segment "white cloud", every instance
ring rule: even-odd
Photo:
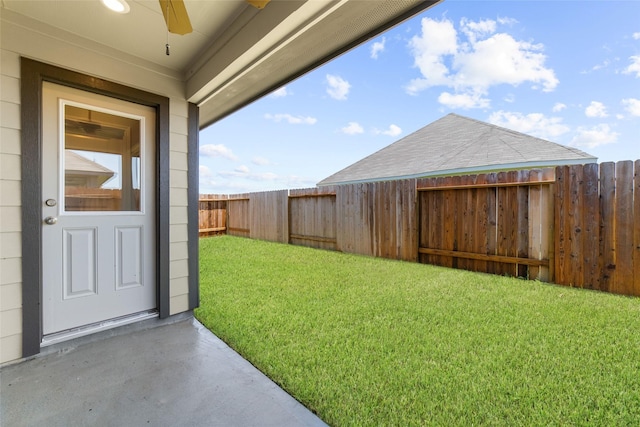
[[[631,98],[627,98],[622,100],[622,104],[625,106],[625,110],[629,112],[631,115],[640,117],[640,99]]]
[[[384,36],[381,41],[374,42],[371,47],[371,52],[370,54],[371,58],[376,59],[378,58],[379,53],[384,52],[385,47],[386,39]]]
[[[640,32],[636,32],[632,34],[632,38],[635,40],[640,40]]]
[[[402,129],[398,126],[394,124],[391,124],[387,130],[381,130],[375,129],[374,132],[376,134],[381,134],[394,137],[399,135],[402,133]]]
[[[511,26],[516,24],[520,22],[516,20],[517,19],[506,17],[498,17],[497,20],[498,23],[502,25],[506,25]]]
[[[271,163],[269,160],[269,159],[257,156],[252,158],[252,163],[261,166],[263,166],[271,164]]]
[[[461,31],[465,34],[471,43],[475,43],[478,37],[485,37],[492,34],[496,32],[496,21],[491,20],[471,21],[466,18],[462,18],[460,22],[460,27]]]
[[[592,71],[595,71],[606,68],[610,65],[610,61],[607,59],[600,64],[596,64],[596,65],[592,67]]]
[[[265,173],[251,173],[247,170],[240,169],[240,170],[237,169],[233,171],[222,171],[218,173],[221,177],[229,179],[236,179],[240,178],[255,181],[274,181],[278,179],[278,175],[274,173],[269,172]]]
[[[246,177],[249,179],[257,181],[274,181],[278,179],[278,175],[274,173],[268,172],[264,173],[254,174],[250,174]]]
[[[515,94],[509,93],[511,94],[507,94],[503,99],[504,101],[508,103],[512,103],[515,102],[516,98]]]
[[[348,81],[344,80],[339,76],[327,74],[326,77],[326,81],[328,85],[327,92],[333,99],[340,100],[346,100],[351,86]]]
[[[497,111],[491,114],[488,120],[491,123],[503,127],[538,137],[551,140],[569,131],[569,127],[562,123],[562,118],[556,117],[547,117],[543,114],[539,113],[532,113],[525,115],[518,112]]]
[[[420,36],[414,36],[409,43],[414,59],[414,63],[421,73],[422,77],[411,81],[407,87],[407,90],[411,95],[430,87],[440,85],[451,86],[452,82],[448,67],[444,63],[444,56],[452,56],[456,54],[458,49],[457,40],[457,34],[452,22],[446,19],[441,21],[434,20],[427,18],[423,18],[421,22],[422,26],[422,32]]]
[[[623,70],[623,73],[627,74],[631,74],[636,73],[636,77],[640,79],[640,55],[636,56],[632,56],[628,59],[633,63]]]
[[[306,187],[314,185],[317,180],[308,178],[300,177],[295,175],[283,176],[271,172],[259,173],[252,173],[243,168],[238,168],[233,171],[223,171],[218,173],[219,176],[227,180],[232,180],[225,184],[225,187],[243,189],[253,189],[256,187],[252,185],[241,184],[242,181],[263,182],[277,183],[279,185],[283,188],[287,188]]]
[[[567,108],[566,104],[562,103],[556,103],[552,108],[552,112],[559,112],[566,109]]]
[[[438,102],[452,109],[461,108],[461,109],[482,108],[490,108],[490,100],[486,98],[482,98],[480,93],[452,94],[444,91],[438,98]]]
[[[608,116],[605,105],[600,102],[592,101],[589,106],[585,110],[585,116],[593,118],[603,118]]]
[[[215,191],[214,189],[219,183],[211,179],[213,175],[209,167],[200,164],[199,169],[199,186],[202,193],[207,193]]]
[[[473,94],[477,99],[486,95],[492,86],[507,84],[515,86],[528,82],[546,92],[554,91],[558,81],[553,70],[545,66],[546,56],[542,53],[544,45],[517,40],[507,33],[496,33],[496,22],[491,20],[473,21],[462,19],[460,23],[460,35],[449,19],[435,20],[423,17],[422,22],[421,34],[413,37],[409,44],[414,60],[414,65],[419,69],[421,77],[411,80],[405,89],[410,94],[416,94],[420,91],[436,86],[446,86],[454,89],[457,94]],[[501,18],[501,23],[511,22],[506,18]],[[459,36],[467,40],[459,42]]]
[[[545,92],[553,91],[557,85],[558,81],[553,71],[543,66],[546,57],[540,52],[543,48],[541,44],[536,45],[526,42],[516,41],[510,34],[500,33],[475,43],[472,51],[460,53],[454,60],[454,68],[461,70],[456,75],[456,84],[485,90],[493,85],[508,84],[515,86],[525,82],[530,82],[542,85]]]
[[[576,129],[577,135],[571,140],[570,145],[577,147],[594,148],[603,145],[615,143],[619,134],[617,132],[613,132],[608,124],[601,124],[590,128],[580,127]]]
[[[202,177],[210,177],[211,175],[211,169],[204,165],[200,165],[199,168],[199,176]]]
[[[234,170],[237,172],[243,174],[247,174],[251,171],[250,170],[246,165],[240,165]]]
[[[230,149],[222,144],[205,144],[200,147],[199,154],[209,157],[221,157],[226,158],[233,161],[237,161],[237,158]]]
[[[276,122],[285,121],[291,124],[305,124],[312,125],[316,123],[317,119],[313,117],[307,116],[308,117],[300,116],[295,116],[288,114],[268,114],[268,113],[264,115],[264,118],[275,121]]]
[[[282,87],[274,91],[269,95],[272,97],[277,98],[284,97],[290,94],[285,86]]]
[[[362,134],[364,131],[363,127],[358,123],[356,122],[349,122],[347,126],[341,128],[341,132],[349,135]]]

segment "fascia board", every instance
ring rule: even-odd
[[[491,173],[495,172],[528,169],[532,169],[570,165],[588,164],[597,162],[597,158],[593,157],[592,158],[561,160],[550,162],[546,162],[542,161],[536,162],[516,163],[499,165],[482,166],[469,168],[463,168],[443,170],[399,176],[389,176],[365,179],[344,181],[335,180],[327,181],[321,181],[315,185],[319,187],[334,185],[341,185],[365,183],[410,179],[449,176],[468,175],[482,173]]]

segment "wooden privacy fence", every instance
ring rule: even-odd
[[[255,193],[229,196],[203,195],[200,204],[200,227],[202,233],[223,232],[233,235],[407,261],[420,262],[489,273],[511,275],[628,295],[640,295],[640,161],[566,166],[552,168],[450,177],[354,184],[306,189]]]
[[[70,211],[137,211],[140,207],[140,190],[136,189],[132,189],[124,192],[119,189],[65,186],[65,210]]]
[[[420,261],[426,263],[477,271],[538,279],[548,281],[553,267],[550,235],[553,228],[553,196],[551,187],[554,182],[553,169],[516,171],[493,174],[424,179],[418,181],[420,230]]]
[[[555,201],[555,233],[554,250],[556,255],[554,283],[581,287],[628,295],[640,295],[640,160],[634,162],[628,161],[556,168]]]

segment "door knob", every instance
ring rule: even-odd
[[[53,225],[57,223],[57,218],[55,217],[49,216],[44,219],[44,222],[49,225]]]

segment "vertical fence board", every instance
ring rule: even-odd
[[[476,237],[474,231],[475,216],[474,203],[474,195],[475,189],[468,189],[463,191],[462,192],[463,210],[462,214],[463,218],[462,229],[462,233],[463,239],[460,246],[462,251],[472,253],[475,249],[475,243]],[[467,259],[462,267],[465,269],[475,271],[476,267],[474,260]]]
[[[475,253],[487,255],[488,253],[488,238],[487,234],[488,230],[488,223],[489,219],[487,201],[487,193],[491,189],[483,188],[478,188],[475,192],[475,215],[474,222],[475,246],[473,249]],[[487,271],[487,262],[482,260],[476,260],[474,264],[475,270],[483,272]],[[476,177],[476,183],[480,185],[486,184],[486,174],[482,174]]]
[[[520,186],[516,187],[517,193],[516,195],[517,199],[517,231],[516,256],[523,258],[529,258],[529,186]],[[518,277],[528,277],[529,275],[527,265],[521,264],[517,266],[517,271],[516,273]]]
[[[517,255],[518,231],[518,207],[518,187],[507,187],[507,210],[505,213],[505,218],[507,222],[505,225],[505,229],[507,233],[503,238],[507,252],[506,251],[507,256],[516,257]],[[518,275],[517,265],[510,265],[505,263],[502,267],[507,275],[516,276]],[[509,174],[511,175],[508,179],[511,183],[516,180],[512,178],[513,174]]]
[[[555,250],[555,282],[561,284],[568,284],[566,257],[568,257],[568,233],[566,221],[568,217],[568,201],[569,167],[565,166],[558,166],[556,170],[555,199]]]
[[[556,184],[545,185],[542,190],[541,208],[542,220],[541,229],[547,231],[542,233],[542,240],[541,250],[543,259],[549,259],[548,267],[542,269],[541,274],[547,274],[545,280],[552,281],[555,276],[555,246],[553,242],[555,242],[555,215],[554,211],[555,203],[555,194]],[[547,168],[542,171],[543,180],[547,181],[556,180],[556,168]]]
[[[497,207],[496,218],[497,222],[496,229],[497,233],[496,236],[497,246],[496,251],[497,255],[506,256],[508,255],[508,246],[507,237],[509,234],[510,225],[508,220],[509,216],[508,195],[507,187],[497,187]],[[508,274],[508,271],[502,263],[496,263],[496,274]],[[502,173],[497,175],[500,183],[506,181],[501,177]]]
[[[616,278],[615,263],[616,265],[615,241],[615,164],[611,162],[607,162],[600,165],[600,257],[599,268],[601,272],[601,289],[607,291],[613,291]]]
[[[465,244],[464,239],[464,208],[465,210],[464,201],[464,190],[456,190],[452,192],[453,209],[452,224],[451,223],[453,234],[453,251],[464,251]],[[453,257],[452,262],[454,268],[466,269],[467,259]],[[451,183],[456,186],[461,186],[461,177],[456,176],[451,178]]]
[[[434,221],[430,226],[431,238],[431,248],[444,248],[444,232],[445,210],[445,205],[444,192],[437,191],[428,193],[431,197],[432,203],[433,201],[434,211],[433,215]],[[432,261],[434,264],[443,266],[445,262],[445,258],[440,256],[431,255]]]
[[[395,231],[395,226],[392,222],[395,215],[395,203],[392,200],[391,194],[394,187],[394,182],[386,181],[380,186],[381,192],[380,196],[383,202],[383,207],[382,216],[379,222],[379,227],[381,247],[382,256],[386,258],[392,258],[392,247],[394,243],[393,235],[393,231]]]
[[[583,286],[590,289],[600,290],[599,249],[599,229],[600,217],[599,212],[598,165],[594,163],[592,164],[587,164],[583,166],[583,185],[584,189],[583,193],[582,224],[582,236],[583,240],[582,247],[583,279]]]
[[[375,208],[376,186],[372,183],[367,183],[362,185],[363,190],[362,194],[364,197],[360,202],[360,209],[359,213],[360,217],[364,219],[362,227],[358,228],[357,242],[361,242],[360,249],[362,255],[374,256],[376,250],[375,233]]]
[[[418,247],[429,247],[429,234],[428,225],[430,221],[430,207],[428,203],[428,192],[417,192],[417,212],[422,212],[422,215],[419,215],[417,224],[418,228]],[[424,263],[427,258],[427,254],[418,254],[418,262]]]
[[[465,252],[473,252],[472,248],[474,237],[472,227],[472,218],[474,214],[473,209],[472,202],[472,189],[457,190],[460,195],[459,199],[460,203],[460,210],[458,227],[460,228],[458,246],[459,250]],[[473,270],[475,266],[473,260],[462,258],[458,268],[469,270]],[[469,185],[470,181],[470,176],[462,176],[460,181],[460,185]]]
[[[445,190],[443,193],[443,237],[442,248],[446,250],[456,250],[455,243],[455,219],[456,215],[455,204],[455,191],[451,190]],[[454,267],[457,265],[451,257],[444,257],[441,265],[448,267]]]
[[[492,188],[488,188],[486,193],[487,199],[487,253],[489,255],[498,255],[498,189],[494,187]],[[487,261],[487,273],[499,274],[498,263],[491,261]],[[497,174],[491,174],[486,177],[486,183],[497,183]]]
[[[336,215],[339,220],[336,225],[336,250],[349,253],[355,253],[353,246],[353,239],[352,235],[353,231],[353,201],[351,197],[352,185],[342,185],[336,187]]]
[[[615,207],[615,232],[616,278],[612,292],[628,295],[632,295],[633,269],[633,232],[629,232],[633,229],[633,163],[629,161],[616,162],[615,198],[616,202]]]
[[[416,190],[417,180],[413,179],[400,182],[400,203],[397,209],[399,219],[402,223],[401,230],[401,237],[398,242],[399,248],[399,259],[406,261],[411,261],[416,262],[418,259],[418,239],[419,241],[417,218],[417,192]]]
[[[633,271],[633,283],[632,287],[633,291],[633,295],[640,296],[640,160],[635,160],[633,191],[634,193],[633,236]]]
[[[542,218],[542,203],[541,199],[542,195],[542,185],[529,187],[528,224],[529,241],[528,242],[528,257],[535,259],[542,259],[541,251],[542,239],[542,232],[541,228]],[[529,279],[541,279],[541,267],[535,266],[529,267]],[[530,173],[530,181],[534,182],[540,180],[541,174],[540,170],[532,170]]]
[[[568,280],[571,285],[581,287],[584,282],[583,265],[583,232],[584,225],[582,221],[582,213],[584,209],[583,190],[583,169],[582,165],[574,165],[569,168],[569,200],[567,228],[567,232],[569,240],[569,254],[565,259],[566,274],[568,275]]]
[[[385,183],[381,182],[372,184],[373,198],[372,197],[373,204],[369,206],[373,213],[374,231],[372,237],[373,249],[372,256],[382,256],[383,250],[386,244],[384,240],[384,231],[385,226],[384,221],[386,214],[388,211],[388,204],[385,206],[384,187]]]

